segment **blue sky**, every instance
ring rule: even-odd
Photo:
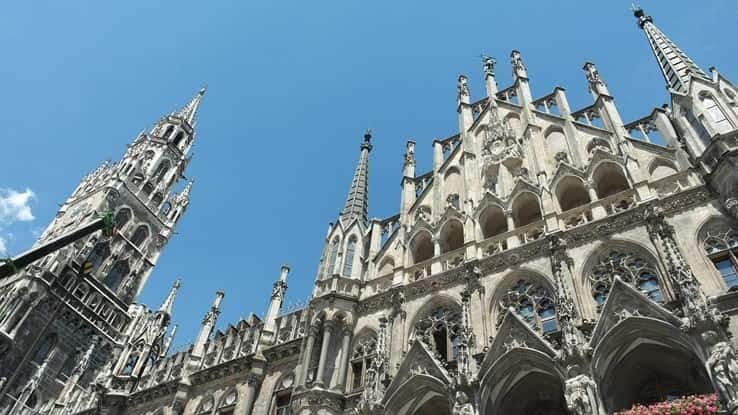
[[[184,280],[173,318],[181,327],[178,344],[193,338],[217,288],[227,291],[219,326],[265,310],[271,286],[284,262],[291,264],[288,301],[305,298],[310,292],[327,224],[336,218],[348,189],[365,127],[375,131],[370,166],[370,217],[385,217],[398,212],[401,163],[406,139],[418,141],[419,172],[430,168],[432,140],[456,133],[455,82],[459,72],[468,75],[473,100],[484,92],[479,54],[484,52],[496,58],[499,87],[510,85],[509,50],[520,49],[529,73],[534,97],[544,96],[557,85],[565,87],[573,110],[592,104],[581,67],[587,59],[596,63],[626,122],[640,117],[668,101],[663,80],[626,1],[458,2],[380,1],[284,2],[226,1],[184,1],[68,2],[6,2],[0,15],[0,77],[4,81],[0,103],[0,136],[3,144],[0,168],[0,247],[12,255],[26,249],[84,175],[105,159],[118,159],[130,141],[164,114],[180,107],[205,83],[209,86],[198,117],[198,137],[188,175],[196,180],[189,209],[139,300],[157,306],[176,277]],[[738,8],[733,0],[679,1],[642,3],[657,24],[704,69],[714,65],[729,77],[738,77],[734,39],[738,38]]]

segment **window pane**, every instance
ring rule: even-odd
[[[714,261],[716,267],[720,273],[728,288],[738,286],[738,276],[736,273],[736,269],[732,262],[729,258]]]

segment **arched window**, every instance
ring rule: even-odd
[[[165,132],[162,137],[165,141],[166,140],[172,135],[174,128],[172,125],[170,125],[166,128]]]
[[[598,305],[602,305],[606,300],[615,277],[618,277],[626,283],[632,285],[652,300],[660,303],[664,299],[660,288],[657,268],[637,253],[620,250],[612,250],[602,257],[589,274],[588,278],[591,285],[591,292]]]
[[[234,408],[238,401],[238,394],[236,389],[231,389],[222,396],[219,403],[218,407],[217,414],[222,415],[233,414]]]
[[[155,207],[160,205],[162,203],[163,199],[163,197],[161,193],[157,192],[152,198],[152,203]]]
[[[144,195],[149,195],[153,190],[153,185],[149,182],[148,182],[143,186],[142,191]]]
[[[338,237],[335,237],[331,243],[330,248],[327,266],[325,274],[326,277],[330,277],[336,270],[336,265],[340,241]]]
[[[147,238],[148,238],[149,232],[147,227],[141,224],[136,230],[131,238],[131,242],[135,245],[140,248]]]
[[[110,250],[107,243],[103,242],[96,245],[96,246],[87,258],[87,262],[91,264],[92,268],[90,273],[93,274],[97,271],[100,266],[104,261],[110,254]]]
[[[556,314],[554,297],[548,287],[530,281],[525,279],[521,279],[503,296],[499,304],[500,310],[498,324],[501,323],[506,311],[511,308],[515,309],[521,317],[533,327],[545,334],[553,332],[558,330],[558,324]]]
[[[54,333],[49,333],[43,340],[39,345],[35,352],[33,357],[33,361],[39,364],[41,364],[49,357],[56,345],[57,339],[57,335]]]
[[[600,199],[613,195],[626,190],[630,188],[629,183],[622,170],[618,165],[609,162],[600,165],[593,174],[593,179],[597,194]]]
[[[159,165],[153,175],[154,179],[158,182],[162,180],[170,168],[172,164],[167,160],[163,160]]]
[[[116,214],[114,219],[116,228],[120,230],[124,228],[131,218],[132,217],[131,210],[127,208],[121,208]]]
[[[376,340],[372,337],[361,341],[356,344],[352,353],[350,366],[351,368],[351,391],[355,391],[362,388],[366,384],[367,376],[367,372],[371,367],[373,361],[376,357]]]
[[[106,278],[105,283],[112,291],[116,291],[123,280],[127,276],[130,271],[129,266],[127,261],[123,261],[121,262],[117,262]]]
[[[459,310],[443,306],[435,309],[425,317],[416,322],[414,328],[414,337],[425,343],[437,354],[439,358],[445,361],[451,361],[456,360],[458,349],[458,333],[460,329],[461,319],[461,315]]]
[[[131,353],[127,358],[125,366],[124,366],[121,374],[124,376],[130,376],[133,372],[139,359],[139,357],[138,353]]]
[[[64,362],[57,375],[60,380],[65,381],[70,377],[72,372],[74,369],[78,355],[77,353],[70,353]]]
[[[738,230],[732,228],[720,227],[720,228],[708,231],[704,241],[703,247],[710,259],[721,276],[728,289],[732,291],[738,289]]]
[[[276,386],[273,398],[272,409],[270,412],[271,415],[291,415],[291,401],[292,389],[294,382],[294,374],[290,373],[282,378]]]
[[[708,94],[702,94],[700,97],[702,103],[708,116],[715,126],[718,132],[723,133],[731,131],[732,127],[729,121],[715,100]]]
[[[343,275],[347,277],[351,277],[356,247],[357,242],[356,238],[352,236],[349,240],[346,248],[346,252],[344,258]]]
[[[184,137],[184,133],[181,131],[179,131],[176,135],[173,141],[173,143],[175,147],[179,147],[180,144]]]
[[[690,111],[683,109],[682,114],[689,124],[689,125],[694,131],[697,136],[705,145],[709,143],[710,139],[710,135],[703,125],[701,121],[696,118],[694,114]]]

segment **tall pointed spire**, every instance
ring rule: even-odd
[[[361,151],[359,161],[354,174],[350,190],[343,209],[340,214],[340,221],[347,223],[354,219],[359,218],[366,225],[368,217],[368,167],[369,153],[372,149],[371,140],[372,136],[370,130],[366,130],[363,141],[360,147]]]
[[[173,284],[168,295],[158,310],[171,316],[173,304],[178,290],[181,286],[181,280],[177,279]]]
[[[646,15],[644,11],[639,7],[633,6],[633,12],[639,26],[643,29],[669,88],[673,89],[680,92],[686,92],[691,74],[702,77],[709,78],[703,70],[697,65],[673,42],[654,24],[651,16]]]
[[[200,104],[202,98],[207,88],[203,86],[198,92],[186,106],[176,114],[181,118],[187,121],[191,125],[193,125],[196,114]]]

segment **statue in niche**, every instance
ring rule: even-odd
[[[462,75],[461,74],[458,78],[457,85],[457,92],[459,97],[464,96],[469,96],[468,81],[466,76]]]
[[[452,415],[475,415],[475,410],[466,393],[462,391],[456,391],[455,399],[452,411]]]
[[[565,398],[568,410],[577,415],[598,415],[602,413],[597,396],[597,388],[595,382],[587,375],[583,373],[565,381]]]
[[[738,406],[738,391],[736,390],[738,386],[738,360],[735,352],[728,342],[719,339],[716,333],[711,331],[702,334],[703,339],[708,348],[710,354],[707,363],[708,368],[715,388],[722,400],[728,407],[731,412]]]

